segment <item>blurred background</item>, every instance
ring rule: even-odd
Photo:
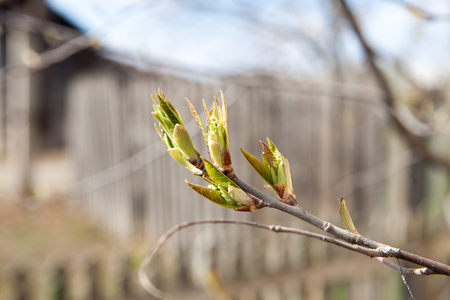
[[[258,141],[269,137],[289,160],[297,198],[305,209],[340,226],[337,198],[344,195],[358,231],[365,236],[450,264],[449,140],[450,136],[450,3],[444,0],[419,1],[383,0],[347,1],[370,49],[363,50],[340,1],[309,1],[99,0],[2,0],[0,15],[0,298],[17,300],[44,299],[152,299],[137,282],[137,268],[145,254],[160,235],[179,222],[218,218],[245,220],[316,230],[289,216],[267,209],[248,214],[222,208],[196,195],[183,181],[196,179],[170,158],[153,127],[151,94],[160,88],[178,109],[203,156],[207,153],[185,102],[185,96],[200,110],[203,98],[208,103],[223,90],[229,106],[230,149],[238,177],[260,188],[264,183],[243,160],[239,147],[258,156],[262,151]],[[231,225],[205,225],[180,231],[163,247],[148,273],[157,286],[181,299],[411,299],[398,273],[364,256],[302,237],[270,233]],[[406,278],[416,299],[450,299],[450,281],[443,276]]]

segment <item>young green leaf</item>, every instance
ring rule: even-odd
[[[271,149],[262,141],[260,141],[261,144],[263,148],[263,154],[265,157],[269,165],[273,168],[277,169],[278,167],[277,159]]]
[[[208,138],[207,143],[210,155],[210,157],[215,165],[219,167],[223,167],[221,156],[222,156],[223,148],[222,148],[217,135],[214,131],[210,131],[208,134]]]
[[[285,174],[286,169],[285,169],[287,165],[286,164],[285,162],[281,162],[279,165],[277,175],[277,182],[278,184],[282,184],[286,186],[286,172]]]
[[[340,197],[342,198],[338,199],[340,207],[340,214],[343,224],[347,229],[348,230],[354,233],[357,233],[357,231],[354,225],[350,215],[346,206],[344,197]]]
[[[156,94],[159,104],[164,112],[165,112],[170,120],[173,124],[179,124],[177,123],[184,125],[182,120],[178,112],[164,94],[159,90]]]
[[[174,148],[175,146],[170,138],[164,128],[161,124],[159,124],[159,128],[157,124],[154,124],[154,126],[157,132],[161,139],[167,147],[168,148]]]
[[[278,162],[279,163],[280,163],[285,160],[284,159],[283,155],[281,154],[273,142],[268,138],[267,137],[268,144],[269,142],[269,147],[274,156]]]
[[[220,119],[225,128],[225,131],[227,131],[227,104],[222,91],[220,91],[222,100],[222,107],[220,111]]]
[[[203,162],[204,160],[206,170],[211,180],[217,184],[222,184],[226,186],[231,185],[235,187],[238,187],[232,180],[225,175],[211,163],[209,161],[202,157]]]
[[[207,138],[205,130],[200,118],[195,108],[190,101],[186,98],[186,100],[188,104],[190,110],[195,120],[203,135],[206,142],[207,142]]]
[[[282,163],[286,179],[286,184],[289,189],[294,193],[294,189],[293,188],[291,175],[290,170],[289,163],[287,159],[285,159],[283,163]]]
[[[237,203],[230,203],[223,198],[220,191],[218,190],[212,189],[199,185],[194,184],[187,181],[185,181],[192,189],[204,197],[218,205],[228,208],[235,209],[233,208],[238,208],[240,205]]]
[[[176,124],[174,129],[173,138],[174,136],[174,141],[186,157],[187,158],[193,157],[197,159],[199,155],[197,151],[194,146],[193,142],[187,130],[184,126],[180,124]]]
[[[274,182],[273,182],[270,170],[269,169],[266,165],[257,158],[251,154],[247,152],[241,148],[242,153],[249,163],[254,169],[269,185],[273,185]]]

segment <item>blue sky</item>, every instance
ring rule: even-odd
[[[144,67],[155,62],[198,72],[223,74],[259,70],[309,74],[326,70],[328,64],[309,41],[313,41],[326,50],[334,35],[331,11],[330,1],[316,0],[252,1],[158,0],[47,0],[48,5],[84,32],[99,39],[103,45],[118,57],[125,56],[127,61],[134,61],[136,66]],[[370,41],[388,61],[394,57],[407,59],[410,71],[424,77],[450,69],[450,20],[427,22],[415,16],[396,0],[360,0],[350,2],[355,10]],[[360,50],[351,32],[342,31],[336,39],[339,56],[349,63],[361,63],[362,58]],[[429,0],[425,10],[439,15],[450,13],[450,2],[443,0]],[[421,1],[416,1],[419,6]]]

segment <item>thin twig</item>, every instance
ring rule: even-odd
[[[163,299],[171,299],[171,295],[164,292],[155,287],[147,275],[146,270],[152,259],[157,252],[172,235],[179,231],[192,226],[207,224],[226,224],[243,225],[271,231],[277,233],[287,233],[305,236],[311,238],[319,240],[371,257],[385,256],[387,254],[382,251],[377,249],[372,249],[349,243],[323,235],[299,229],[275,225],[267,225],[246,221],[224,220],[203,220],[199,221],[195,221],[182,223],[173,227],[160,237],[154,246],[148,252],[140,265],[138,273],[140,283],[149,293],[158,298]],[[403,268],[405,274],[422,275],[429,275],[433,274],[433,271],[422,267],[420,270],[425,269],[422,273],[418,271],[414,272],[414,269]],[[382,262],[395,269],[398,270],[398,266],[390,264],[390,262],[381,260]]]
[[[395,264],[383,257],[376,257],[374,258],[391,268],[397,271],[402,275],[431,275],[436,273],[434,271],[430,269],[425,267],[423,268],[409,268],[401,267]]]
[[[41,53],[29,58],[29,60],[24,64],[14,64],[8,65],[0,69],[0,83],[4,83],[9,78],[16,78],[42,70],[49,67],[54,64],[63,61],[69,57],[83,50],[96,45],[96,42],[92,39],[85,35],[80,35],[70,40],[69,40],[54,48],[46,50]]]

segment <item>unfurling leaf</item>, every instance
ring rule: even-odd
[[[288,160],[279,152],[277,148],[270,139],[267,139],[269,146],[262,141],[260,141],[263,148],[262,161],[258,160],[257,158],[241,149],[243,154],[258,174],[270,185],[270,189],[274,192],[281,201],[289,205],[293,206],[297,205],[297,203],[293,187],[292,182]]]
[[[173,136],[174,138],[174,142],[185,156],[185,157],[190,158],[190,157],[197,158],[199,155],[197,151],[194,146],[193,142],[185,126],[176,123]]]
[[[211,130],[208,134],[208,139],[207,143],[210,155],[210,157],[214,165],[218,167],[223,167],[222,160],[222,153],[224,149],[221,145],[219,141],[219,139],[216,133],[212,131]]]
[[[232,172],[231,156],[229,154],[229,146],[227,128],[227,108],[225,100],[222,93],[222,107],[216,97],[214,98],[215,102],[209,111],[208,111],[204,102],[204,106],[207,117],[205,131],[205,137],[212,163],[223,172],[228,173]],[[195,118],[196,112],[192,107],[191,109]],[[200,123],[198,119],[196,123]]]
[[[249,163],[254,169],[269,185],[273,185],[272,176],[270,171],[268,167],[262,162],[257,158],[251,154],[247,152],[241,148],[241,151]]]
[[[268,164],[273,168],[277,169],[278,165],[277,160],[274,154],[270,148],[264,142],[260,140],[261,145],[262,143],[263,151],[263,155],[265,158]]]
[[[220,111],[219,109],[220,117],[221,121],[224,126],[226,133],[228,129],[227,126],[227,104],[225,99],[224,96],[223,92],[220,90],[222,101],[222,107]],[[216,101],[218,104],[217,98]]]
[[[279,170],[281,169],[284,174],[283,176],[284,176],[285,183],[287,187],[292,193],[294,196],[295,194],[293,188],[291,175],[290,170],[289,163],[287,159],[281,162],[279,169]]]
[[[218,184],[224,185],[226,186],[231,185],[237,188],[239,187],[229,178],[225,175],[209,161],[202,157],[203,160],[205,165],[205,168],[210,178],[215,184],[220,185]]]
[[[160,106],[164,112],[165,112],[172,123],[173,124],[178,124],[184,125],[184,124],[178,112],[164,94],[159,90],[156,94]]]
[[[285,160],[284,159],[283,155],[281,154],[273,142],[268,138],[267,137],[268,144],[269,142],[269,147],[271,151],[275,157],[278,162],[279,163],[280,163]]]
[[[338,199],[340,207],[340,214],[343,224],[347,229],[348,230],[354,233],[357,233],[357,231],[354,225],[350,215],[346,206],[345,200],[344,197],[340,197],[342,198]]]
[[[164,94],[159,90],[156,94],[158,101],[158,105],[152,96],[155,103],[154,108],[153,116],[158,120],[159,124],[155,126],[156,131],[164,143],[167,147],[170,154],[176,161],[180,163],[186,168],[196,175],[202,175],[202,162],[199,156],[200,156],[194,145],[189,133],[183,124],[183,122],[178,112]]]
[[[206,132],[198,114],[191,102],[186,98],[186,100],[188,104],[190,110],[195,120],[203,135],[206,142],[207,144],[207,139]]]
[[[224,207],[233,209],[237,208],[241,205],[237,203],[232,203],[228,202],[225,198],[223,198],[220,190],[213,189],[191,183],[187,181],[185,181],[192,189],[204,197],[213,202]]]

